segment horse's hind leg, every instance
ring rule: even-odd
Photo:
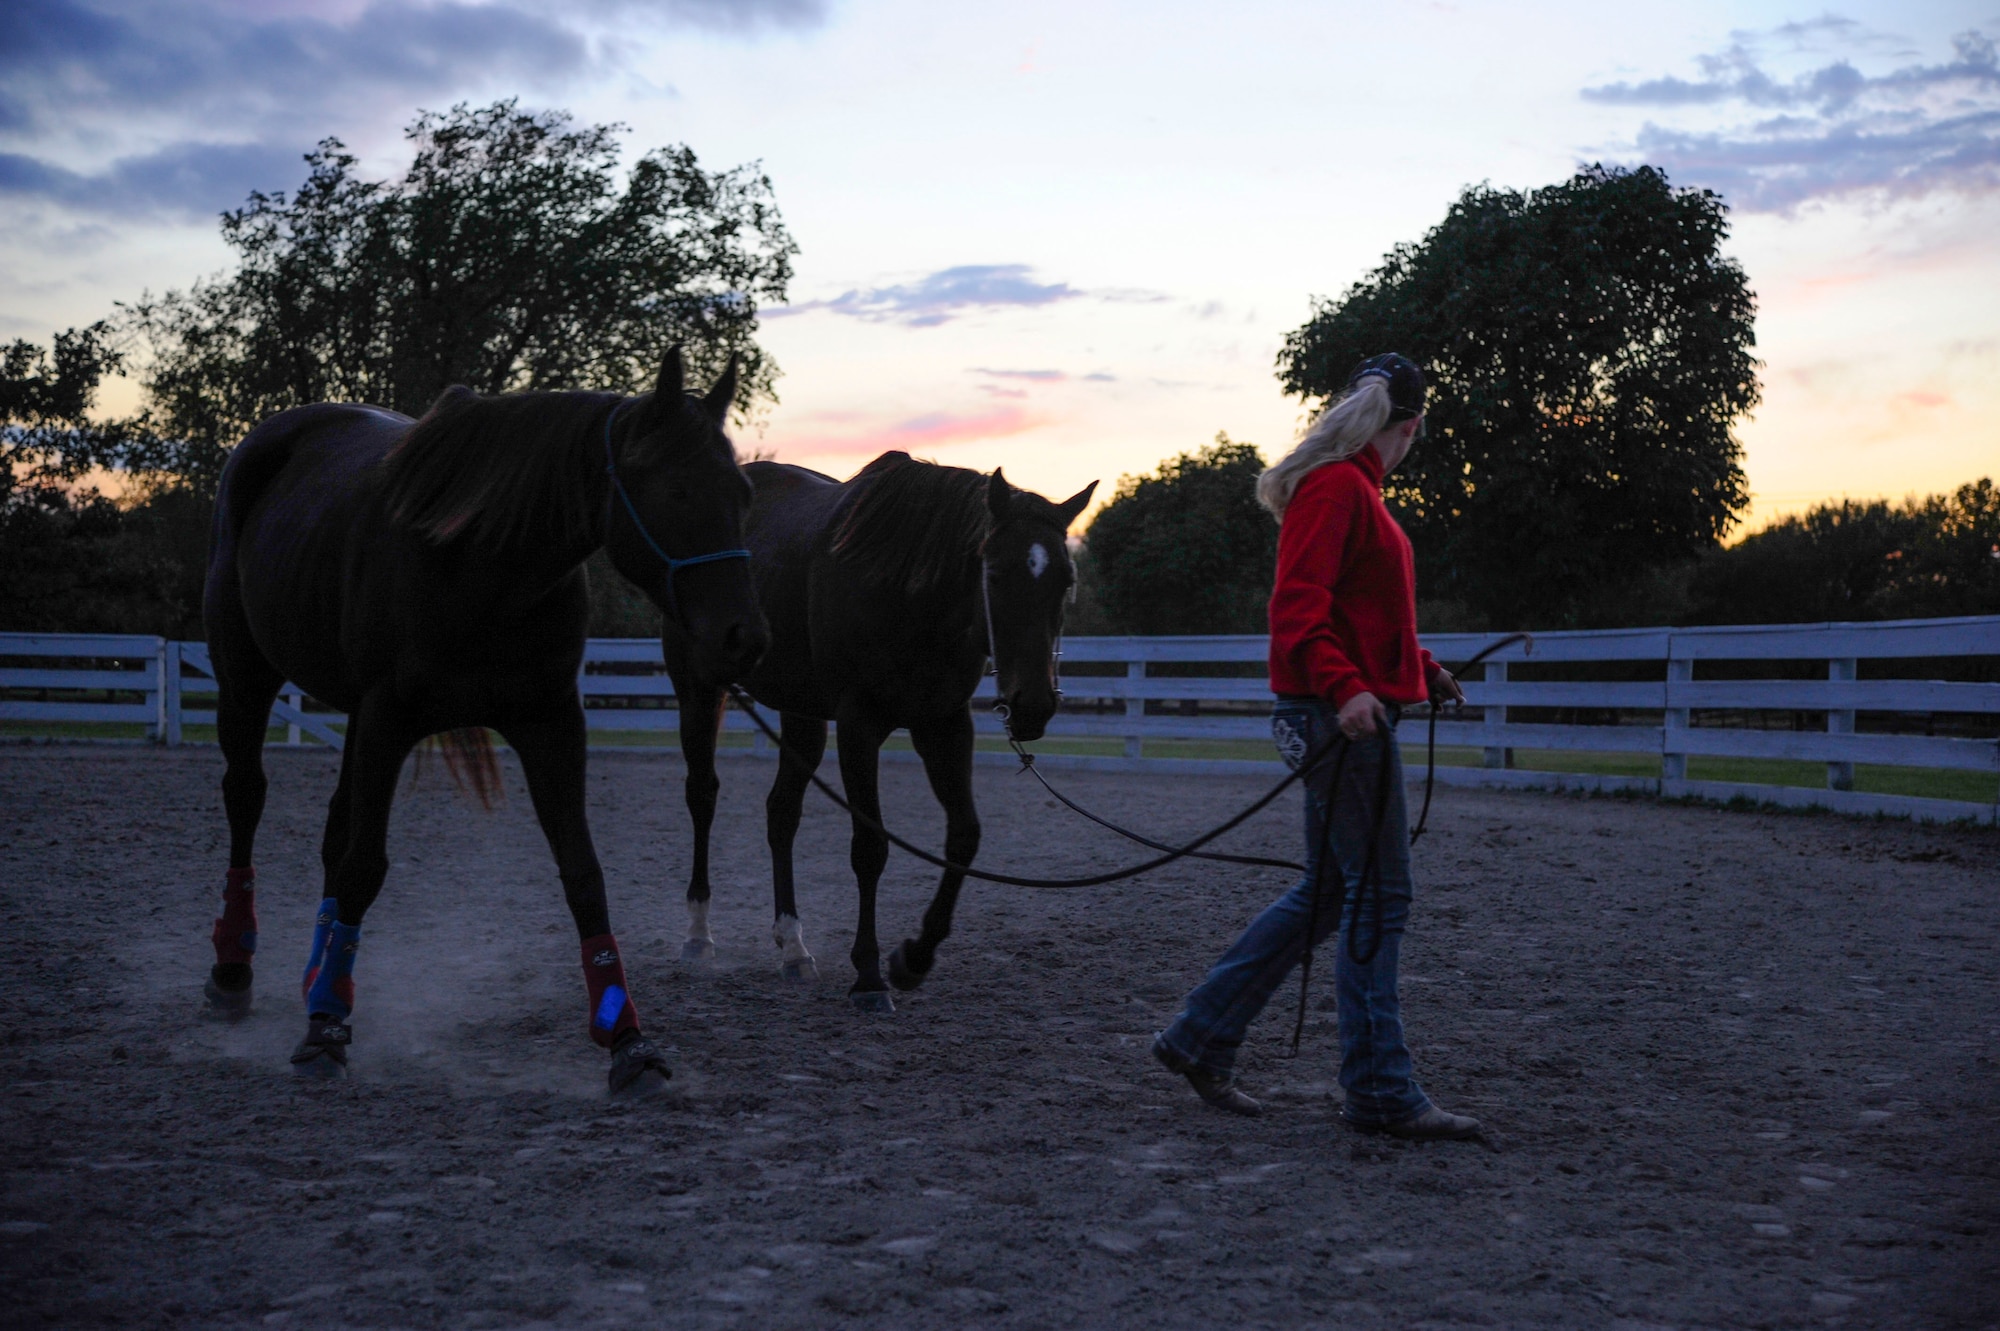
[[[974,730],[969,710],[961,710],[942,720],[911,727],[912,744],[922,758],[933,792],[946,812],[945,858],[956,864],[969,865],[979,849],[981,829],[972,793]],[[949,934],[964,874],[947,869],[924,916],[919,938],[905,940],[891,952],[888,963],[890,980],[901,990],[915,989],[932,968],[937,948]]]
[[[500,729],[520,758],[538,820],[551,847],[579,936],[588,997],[588,1030],[591,1040],[612,1052],[609,1086],[613,1094],[645,1094],[661,1088],[671,1074],[663,1058],[643,1038],[635,1005],[630,999],[618,945],[610,929],[604,879],[589,830],[585,806],[586,728],[581,703],[573,694],[543,715],[503,725]]]
[[[302,997],[309,994],[324,960],[332,929],[338,918],[336,877],[350,839],[350,794],[352,786],[353,757],[359,747],[360,717],[349,717],[345,731],[340,769],[335,792],[330,800],[320,850],[323,872],[322,900],[316,913],[309,955],[301,982]]]
[[[795,894],[793,849],[806,789],[824,754],[828,736],[827,722],[823,719],[788,713],[782,716],[781,740],[784,753],[780,755],[779,771],[767,798],[767,839],[772,855],[774,898],[773,940],[781,951],[780,972],[786,979],[807,980],[817,977],[816,963],[803,941]]]
[[[684,962],[712,960],[716,948],[708,922],[711,893],[709,866],[711,834],[719,788],[715,764],[715,751],[725,703],[721,691],[708,682],[691,679],[674,681],[679,704],[680,742],[686,766],[685,797],[694,831],[693,860],[687,899],[690,926],[680,954]]]
[[[857,880],[858,914],[851,958],[857,974],[849,999],[864,1012],[894,1012],[894,1003],[881,972],[876,926],[876,898],[879,881],[887,862],[888,843],[881,833],[856,818],[852,829],[851,864]],[[843,706],[840,714],[838,756],[848,802],[856,813],[880,823],[878,785],[879,751],[888,731],[856,708]]]
[[[253,857],[255,838],[266,801],[267,781],[261,758],[270,710],[284,679],[253,647],[232,650],[218,643],[212,657],[218,681],[217,729],[226,766],[221,785],[231,839],[222,915],[216,920],[212,936],[216,960],[204,989],[212,1009],[228,1016],[241,1016],[251,1007],[253,974],[252,963],[257,941]]]

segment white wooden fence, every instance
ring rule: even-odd
[[[1480,749],[1483,767],[1439,767],[1441,783],[1604,790],[1831,807],[1846,811],[2000,823],[2000,803],[1853,791],[1856,763],[1999,774],[2000,683],[1861,677],[1863,661],[2000,657],[2000,615],[1922,621],[1548,633],[1498,654],[1464,687],[1478,720],[1442,714],[1439,745]],[[1049,727],[1050,738],[1113,740],[1123,753],[1044,756],[1053,765],[1195,773],[1278,771],[1276,761],[1148,755],[1146,745],[1163,741],[1268,740],[1267,688],[1263,637],[1072,638],[1063,643],[1065,710]],[[157,743],[179,744],[186,725],[212,725],[214,684],[205,645],[138,636],[0,634],[0,721],[78,728],[76,723],[138,723]],[[678,729],[671,688],[655,639],[591,640],[580,682],[591,729],[634,735]],[[1786,759],[1826,765],[1824,787],[1689,779],[1689,757]],[[1656,776],[1518,769],[1516,752],[1643,755],[1658,761]],[[341,744],[341,717],[309,709],[299,690],[288,685],[274,712],[292,744]],[[1527,681],[1508,676],[1524,662],[1652,673],[1623,663],[1660,663],[1658,679]],[[1470,657],[1491,639],[1483,635],[1433,635],[1425,644],[1446,663]],[[1526,708],[1593,709],[1597,724],[1557,724],[1509,718]],[[1719,678],[1781,663],[1810,662],[1817,679]],[[1755,728],[1743,722],[1802,712],[1821,730]],[[1857,729],[1857,714],[1893,714],[1899,734]],[[731,711],[726,728],[753,734],[748,753],[771,755],[746,718]],[[1915,734],[1942,719],[1972,719],[1965,735]],[[980,706],[974,712],[981,735],[1001,737],[999,719]],[[1404,743],[1421,742],[1421,708],[1404,725]],[[981,761],[1014,762],[1006,753],[987,753]]]

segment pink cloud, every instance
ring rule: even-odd
[[[970,414],[932,412],[871,428],[810,430],[799,434],[773,434],[771,446],[789,456],[874,453],[895,449],[915,451],[1020,434],[1040,427],[1045,422],[1017,406],[1000,406]],[[820,413],[812,419],[818,426],[859,424],[856,413]]]
[[[1948,405],[1953,401],[1948,394],[1924,390],[1914,390],[1897,395],[1893,400],[1898,405],[1923,408],[1936,408]]]

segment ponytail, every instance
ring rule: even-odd
[[[1393,408],[1388,377],[1373,373],[1360,378],[1347,393],[1326,406],[1287,455],[1260,475],[1256,488],[1258,501],[1280,520],[1299,485],[1309,473],[1323,466],[1352,457],[1389,424]]]

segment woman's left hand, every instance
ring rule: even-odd
[[[1433,671],[1429,681],[1430,698],[1434,706],[1450,703],[1462,706],[1466,700],[1462,689],[1453,675],[1441,666]]]

